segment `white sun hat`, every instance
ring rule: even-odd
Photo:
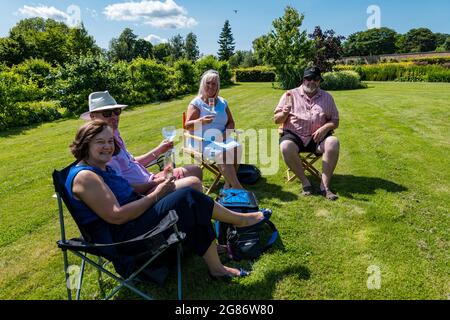
[[[91,120],[90,113],[93,112],[111,109],[121,108],[125,108],[129,105],[122,105],[117,103],[114,98],[110,95],[108,91],[104,91],[102,92],[94,92],[89,95],[89,111],[82,114],[79,118],[86,120]]]

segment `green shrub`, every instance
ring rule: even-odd
[[[66,108],[69,114],[74,114],[78,115],[88,110],[88,97],[91,92],[110,90],[110,83],[109,78],[111,67],[111,63],[101,56],[93,56],[80,57],[75,59],[70,63],[65,64],[56,78],[55,91],[56,98],[61,102],[62,107]]]
[[[200,59],[195,63],[197,73],[196,71],[197,86],[200,82],[200,79],[204,72],[208,70],[213,69],[219,72],[221,82],[221,86],[222,85],[232,84],[232,77],[233,75],[230,66],[228,62],[222,61],[218,61],[214,56],[210,55],[204,57]]]
[[[45,97],[45,93],[43,89],[39,88],[38,84],[30,79],[28,79],[11,69],[0,73],[0,82],[2,89],[0,93],[9,99],[13,102],[40,100]]]
[[[58,69],[54,67],[49,63],[41,59],[28,59],[20,64],[12,67],[11,70],[23,76],[27,79],[29,79],[38,84],[39,88],[43,88],[43,87],[51,85],[49,81],[52,75],[57,73]]]
[[[269,67],[261,66],[250,68],[239,68],[235,70],[235,80],[238,82],[274,82],[276,77],[274,69]]]
[[[328,72],[323,74],[324,81],[321,84],[321,88],[325,90],[344,90],[357,89],[365,87],[361,82],[359,74],[354,71],[340,71],[338,72]]]
[[[60,108],[59,102],[53,101],[36,101],[32,102],[21,102],[13,103],[9,102],[4,110],[0,114],[0,130],[4,130],[15,127],[25,126],[38,123],[53,121],[62,117],[61,113],[57,110]]]
[[[161,101],[173,97],[174,95],[172,91],[173,82],[170,80],[173,80],[174,69],[163,64],[159,63],[155,60],[139,58],[132,61],[129,67],[132,75],[131,77],[132,87],[131,95],[134,103],[138,104],[142,104],[154,101]]]
[[[411,62],[389,63],[385,63],[372,65],[354,66],[335,66],[334,70],[338,71],[351,69],[358,73],[363,81],[403,81],[418,82],[422,81],[429,82],[450,82],[450,69],[446,67],[446,65],[433,64],[427,65],[418,65],[410,61]]]
[[[183,94],[190,93],[196,90],[198,86],[196,78],[196,71],[195,66],[192,61],[185,59],[177,61],[174,65],[175,73],[175,90],[176,94]]]

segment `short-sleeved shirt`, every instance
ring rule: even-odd
[[[312,134],[318,129],[328,122],[333,122],[339,125],[339,114],[333,98],[329,93],[323,90],[319,89],[315,96],[310,99],[303,90],[303,85],[290,91],[293,102],[293,106],[287,120],[282,125],[282,129],[293,133],[300,137],[304,145],[308,145],[312,138]],[[286,104],[286,92],[281,98],[276,108],[274,113],[279,113]]]
[[[136,160],[131,153],[129,153],[122,138],[121,138],[119,130],[115,130],[114,135],[122,150],[116,155],[112,157],[112,160],[108,164],[115,172],[127,180],[131,185],[144,184],[149,182],[154,179],[154,175],[146,170],[146,168]]]

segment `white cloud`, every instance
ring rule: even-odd
[[[153,26],[157,28],[173,28],[171,29],[191,28],[197,25],[198,24],[196,20],[195,19],[184,16],[171,16],[167,17],[157,17],[149,19],[143,23]]]
[[[187,16],[187,12],[185,8],[181,7],[172,0],[166,0],[165,2],[144,0],[140,2],[127,2],[108,5],[103,12],[109,20],[120,21],[132,21],[141,22],[159,28],[189,28],[198,24],[196,20]]]
[[[24,7],[18,10],[21,15],[29,17],[41,17],[45,19],[53,19],[59,21],[65,22],[69,19],[69,15],[66,13],[57,9],[54,7],[49,7],[45,6],[33,7],[25,5]]]
[[[79,7],[75,5],[71,5],[67,8],[66,13],[54,7],[43,6],[39,6],[35,7],[24,5],[23,8],[18,9],[18,14],[28,17],[40,17],[46,19],[51,19],[62,22],[66,23],[68,26],[75,27],[79,26],[81,23],[81,11]]]
[[[156,45],[162,43],[167,43],[168,41],[169,40],[165,39],[153,34],[151,34],[146,37],[143,39],[150,42],[154,45]]]

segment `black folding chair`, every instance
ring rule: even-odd
[[[53,179],[58,204],[61,238],[57,243],[58,247],[63,251],[64,269],[67,289],[68,299],[72,301],[72,290],[76,288],[76,300],[80,299],[81,290],[86,263],[90,264],[99,271],[99,277],[103,273],[120,283],[105,297],[106,301],[111,298],[121,289],[125,287],[145,299],[154,299],[136,287],[139,275],[169,248],[176,245],[178,292],[178,299],[182,300],[181,257],[181,243],[186,235],[178,230],[176,224],[178,217],[174,210],[170,211],[155,228],[140,236],[130,240],[118,243],[92,243],[90,236],[83,227],[74,219],[81,233],[81,237],[67,240],[65,233],[63,201],[70,214],[74,217],[74,211],[68,198],[65,182],[71,167],[76,164],[74,163],[60,171],[54,170]],[[139,263],[135,270],[128,272],[123,276],[111,272],[105,268],[108,261],[113,263],[120,259],[129,259]],[[81,266],[69,266],[67,250],[81,259]],[[88,254],[97,258],[98,262],[90,258]]]

